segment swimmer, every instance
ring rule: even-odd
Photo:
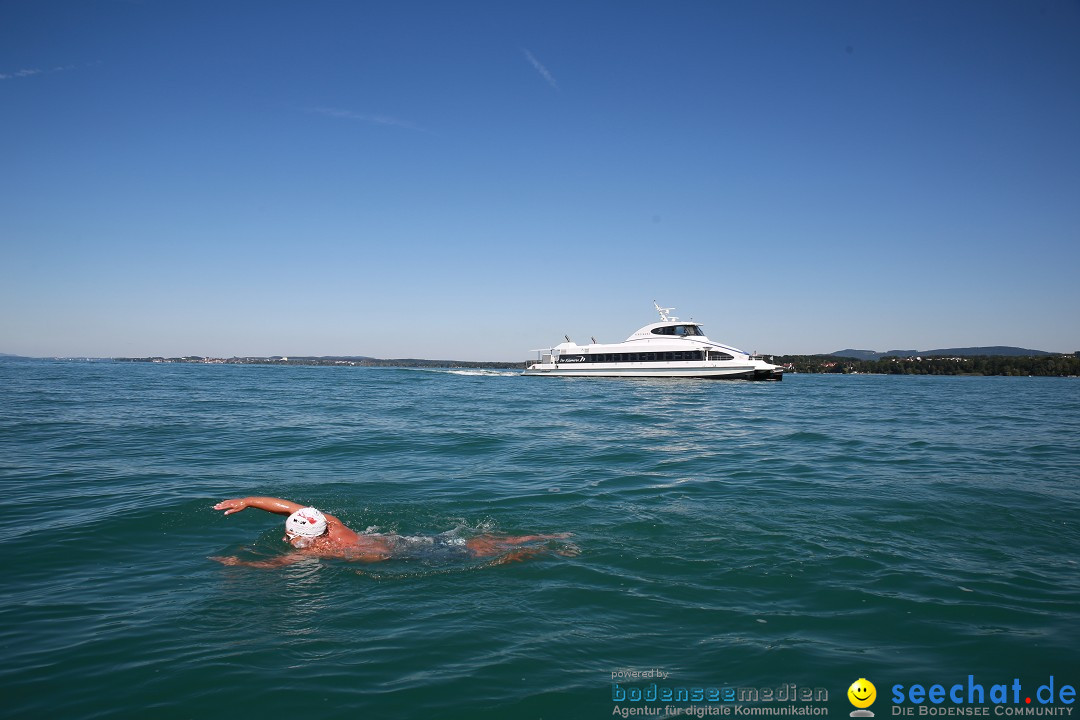
[[[222,510],[226,516],[251,508],[287,516],[283,541],[291,544],[295,551],[277,558],[261,561],[244,561],[237,557],[211,557],[222,564],[266,568],[278,567],[300,561],[307,557],[330,557],[363,562],[380,562],[401,555],[401,551],[420,544],[458,550],[467,558],[496,558],[496,564],[519,561],[547,551],[547,547],[527,545],[569,537],[570,533],[514,536],[487,534],[468,539],[454,538],[411,538],[388,534],[358,533],[348,528],[338,518],[284,499],[268,497],[247,497],[222,501],[214,506],[214,510]],[[569,546],[557,552],[564,555],[577,555],[576,548]]]

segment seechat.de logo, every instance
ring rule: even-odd
[[[874,713],[866,709],[873,704],[876,698],[876,688],[871,682],[864,678],[858,678],[849,688],[847,693],[849,700],[856,709],[850,713],[850,717],[874,717]]]

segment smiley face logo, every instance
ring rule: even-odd
[[[848,690],[848,697],[853,706],[857,708],[864,709],[873,704],[876,698],[876,688],[872,683],[864,678],[860,678],[851,685]]]

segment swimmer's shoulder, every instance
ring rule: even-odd
[[[348,528],[340,519],[335,516],[327,514],[326,516],[330,537],[337,542],[353,543],[357,542],[359,535],[354,531]]]

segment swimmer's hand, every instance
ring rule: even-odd
[[[221,501],[212,508],[215,510],[225,510],[224,515],[229,515],[243,510],[249,506],[246,498],[240,498]]]
[[[242,564],[242,562],[238,557],[232,556],[212,556],[208,558],[227,566],[234,566]]]

